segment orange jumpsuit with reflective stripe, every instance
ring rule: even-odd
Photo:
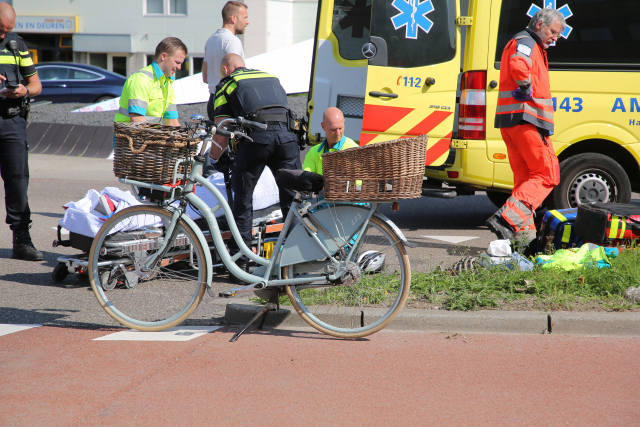
[[[553,130],[553,106],[550,89],[547,57],[538,40],[537,34],[526,30],[517,34],[505,47],[501,60],[499,94],[495,125],[500,130],[507,148],[510,165],[514,175],[514,185],[512,196],[498,212],[517,232],[523,230],[535,230],[533,223],[533,212],[543,201],[559,182],[559,167],[553,144],[549,137]],[[520,101],[513,98],[512,92],[520,87],[522,91],[527,91],[532,84],[532,100]]]

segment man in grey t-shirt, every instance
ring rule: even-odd
[[[213,113],[213,103],[215,95],[215,89],[222,77],[220,71],[221,60],[228,54],[232,53],[236,54],[245,59],[243,48],[240,40],[236,34],[243,34],[247,25],[249,24],[248,18],[247,5],[237,1],[228,1],[222,9],[223,27],[215,32],[207,41],[205,45],[205,52],[202,74],[204,83],[208,84],[210,95],[207,110],[210,120],[214,120]]]

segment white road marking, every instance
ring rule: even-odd
[[[476,236],[429,236],[424,235],[420,237],[424,237],[429,238],[431,239],[443,241],[449,243],[455,244],[474,239],[479,238]]]
[[[102,337],[96,338],[93,340],[107,340],[130,341],[188,341],[221,328],[221,326],[184,326],[169,329],[165,331],[157,332],[144,332],[133,330],[123,331],[110,334]]]
[[[113,150],[107,159],[112,160],[113,160],[114,156],[114,153]]]
[[[8,324],[0,324],[0,336],[22,331],[25,330],[42,326],[43,325],[35,324],[22,324],[18,325]]]

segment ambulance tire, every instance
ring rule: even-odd
[[[583,203],[605,202],[618,203],[629,203],[631,199],[631,186],[630,181],[624,169],[616,161],[609,157],[598,153],[583,153],[566,159],[560,163],[560,183],[551,193],[546,201],[548,209],[559,209],[574,208]],[[604,197],[608,192],[608,197]]]
[[[490,201],[498,208],[502,207],[506,202],[509,197],[511,196],[511,192],[505,192],[489,190],[486,190],[486,194]]]

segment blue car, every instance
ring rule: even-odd
[[[126,79],[125,77],[95,66],[83,64],[60,62],[44,62],[35,65],[42,85],[42,93],[33,99],[37,101],[51,101],[55,103],[66,102],[97,103],[120,96]]]

